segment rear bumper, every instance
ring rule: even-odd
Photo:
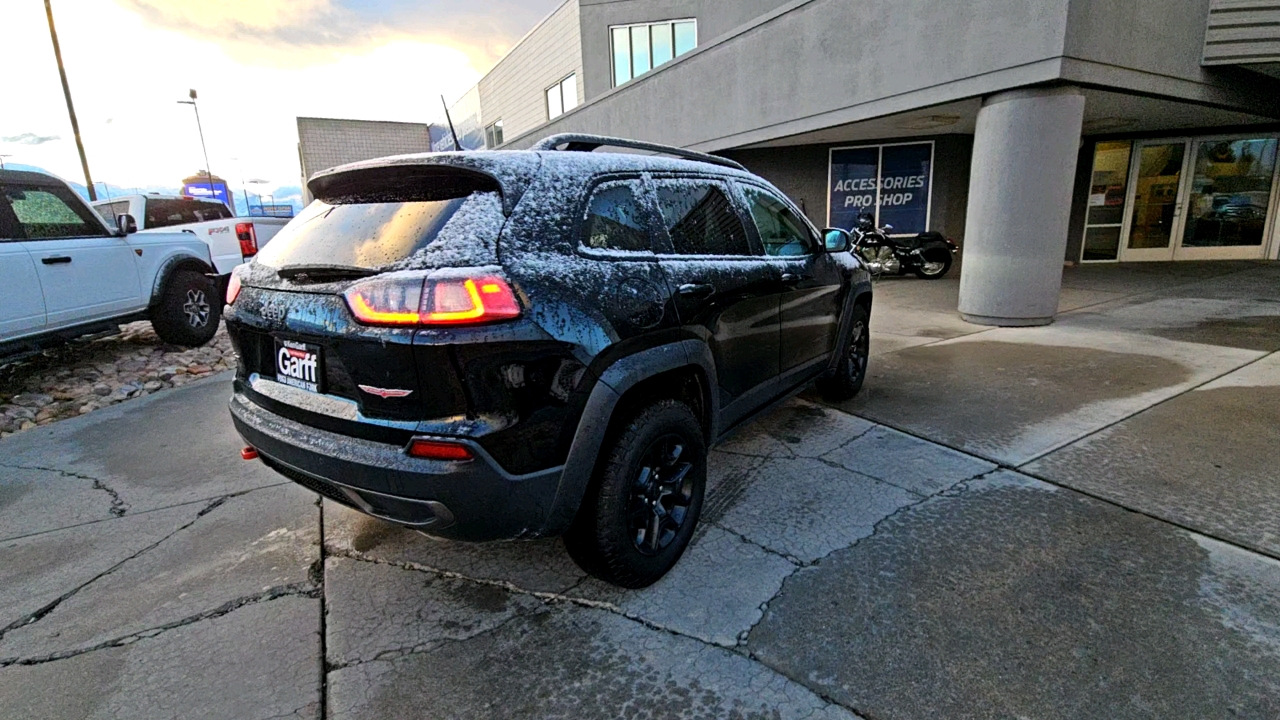
[[[401,446],[355,438],[311,427],[269,412],[238,391],[231,399],[230,408],[235,428],[248,444],[256,448],[263,462],[298,484],[329,499],[378,518],[448,538],[475,541],[537,537],[548,533],[547,522],[563,473],[560,467],[521,476],[508,475],[476,442],[463,438],[448,438],[469,445],[477,459],[462,464],[409,457]]]

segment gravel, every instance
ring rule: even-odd
[[[119,334],[90,341],[75,341],[21,361],[0,367],[0,438],[171,388],[180,386],[234,367],[237,360],[224,326],[205,347],[187,348],[166,344],[159,340],[148,321],[141,321],[123,326]]]

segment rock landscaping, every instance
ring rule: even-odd
[[[187,348],[165,344],[157,337],[149,322],[142,321],[123,326],[120,334],[88,341],[76,341],[0,368],[0,437],[4,437],[173,387],[177,387],[234,367],[236,358],[224,326],[203,348]]]

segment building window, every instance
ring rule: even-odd
[[[552,120],[577,107],[578,101],[576,78],[576,74],[572,74],[546,90],[548,120]]]
[[[504,143],[503,124],[503,120],[497,120],[485,128],[485,144],[486,148],[491,149],[499,147]]]
[[[694,49],[697,44],[697,34],[696,19],[621,26],[614,26],[610,28],[614,72],[614,86],[618,86]]]
[[[894,225],[891,235],[913,235],[928,230],[933,157],[933,142],[832,149],[830,153],[830,177],[828,226],[851,230],[856,226],[859,215],[866,213],[873,214],[877,226]]]

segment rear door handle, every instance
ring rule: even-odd
[[[714,286],[708,283],[688,283],[680,286],[677,291],[678,295],[691,297],[704,298],[709,296],[715,292]]]
[[[41,262],[47,265],[64,264],[68,264],[72,262],[72,258],[69,256],[51,256],[42,258]]]

